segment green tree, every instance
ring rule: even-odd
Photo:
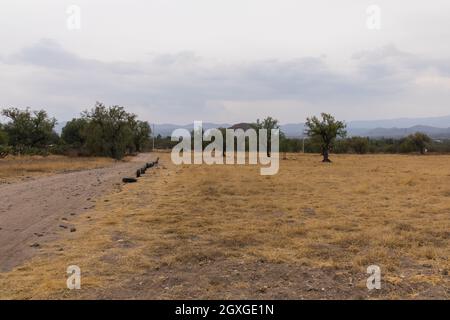
[[[133,133],[131,123],[137,117],[133,114],[127,113],[122,106],[112,106],[108,108],[103,103],[97,102],[94,108],[90,111],[83,112],[83,118],[87,120],[88,124],[85,129],[86,137],[86,146],[94,155],[102,155],[111,157],[115,159],[121,159],[126,155],[127,147],[133,144]]]
[[[75,118],[70,121],[68,121],[62,130],[61,137],[64,142],[72,147],[77,148],[82,148],[85,144],[87,139],[86,134],[86,130],[89,123],[86,118]]]
[[[278,120],[269,116],[264,119],[264,120],[260,121],[260,119],[257,119],[256,123],[252,124],[252,126],[256,131],[257,129],[258,137],[259,139],[259,129],[266,129],[267,131],[267,156],[270,156],[271,144],[272,135],[271,130],[274,129],[278,129],[280,128]]]
[[[5,157],[9,154],[10,150],[10,147],[8,147],[8,141],[9,139],[7,133],[3,130],[3,126],[0,122],[0,159]]]
[[[323,157],[323,162],[332,162],[329,158],[329,152],[330,152],[334,142],[337,137],[342,137],[343,139],[346,135],[346,124],[340,121],[336,121],[334,117],[330,114],[322,113],[320,119],[315,116],[308,118],[305,124],[306,128],[306,134],[313,138],[319,139],[320,143],[321,150]]]
[[[20,152],[26,147],[33,148],[44,148],[51,144],[55,141],[55,135],[54,128],[56,124],[56,120],[54,118],[50,118],[44,110],[32,111],[28,108],[23,110],[16,108],[11,108],[7,109],[3,109],[1,114],[10,120],[9,122],[4,125],[4,131],[8,134],[9,140],[9,144],[11,145]]]
[[[415,147],[417,151],[419,151],[422,155],[426,153],[428,146],[432,141],[430,137],[424,133],[418,132],[408,136],[407,139],[409,139]]]
[[[132,148],[136,149],[135,150],[135,151],[140,152],[144,151],[144,148],[148,145],[150,141],[151,129],[149,123],[144,121],[136,120],[132,118],[131,120],[130,118],[130,124],[132,132],[133,137],[132,140],[133,144]]]
[[[9,139],[8,135],[6,131],[4,131],[3,126],[4,125],[0,124],[0,145],[3,146],[7,146],[8,144]]]

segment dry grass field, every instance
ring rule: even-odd
[[[71,157],[52,155],[47,157],[39,156],[9,156],[4,159],[0,159],[0,184],[10,182],[27,179],[28,178],[59,173],[81,170],[98,168],[107,166],[113,163],[115,161],[108,158],[90,157]]]
[[[279,175],[261,177],[258,166],[173,166],[168,154],[163,154],[160,166],[150,170],[137,183],[124,186],[120,192],[98,199],[95,209],[78,217],[75,222],[78,232],[43,247],[36,258],[10,272],[0,274],[0,298],[30,298],[83,299],[87,298],[166,299],[212,298],[237,299],[245,298],[266,299],[376,299],[380,298],[399,299],[449,298],[450,238],[450,156],[346,155],[333,155],[334,164],[322,164],[318,155],[288,155],[288,160],[282,160]],[[373,264],[380,265],[382,273],[382,289],[370,291],[366,288],[366,268]],[[66,289],[66,268],[70,265],[79,265],[82,273],[82,290]]]

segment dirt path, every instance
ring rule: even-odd
[[[141,164],[154,160],[154,156],[150,154],[141,154],[130,162],[117,164],[105,168],[81,171],[38,178],[32,181],[20,182],[8,185],[0,185],[0,271],[2,272],[10,270],[35,254],[41,244],[55,239],[59,230],[66,230],[66,232],[75,232],[70,223],[72,217],[92,208],[97,197],[120,187],[122,176],[133,176],[136,170]]]

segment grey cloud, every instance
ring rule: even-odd
[[[58,97],[58,101],[65,100],[69,102],[90,101],[102,100],[143,109],[148,108],[152,109],[163,108],[166,112],[181,114],[202,114],[215,112],[206,106],[209,101],[281,100],[286,99],[298,100],[320,105],[332,104],[343,107],[347,104],[355,104],[371,100],[386,101],[390,97],[404,94],[412,85],[415,72],[430,67],[437,68],[444,73],[449,71],[447,61],[428,61],[401,51],[393,46],[387,46],[378,50],[361,52],[352,56],[357,66],[356,72],[345,74],[332,70],[323,58],[307,57],[284,61],[280,60],[269,60],[224,64],[211,63],[191,52],[183,52],[176,54],[152,55],[147,61],[107,63],[91,59],[85,59],[67,51],[56,42],[51,40],[43,40],[32,46],[28,47],[2,61],[6,64],[40,68],[40,73],[30,72],[30,76],[20,81],[41,97]]]
[[[99,71],[123,74],[132,74],[139,73],[140,69],[138,64],[124,62],[106,63],[98,61],[94,59],[85,59],[67,51],[57,42],[51,39],[43,39],[33,45],[24,48],[18,52],[8,57],[1,59],[0,60],[10,64],[26,64],[50,69],[63,70],[78,70],[87,72],[94,71]]]
[[[367,51],[362,51],[354,54],[352,57],[359,65],[361,73],[369,76],[373,76],[379,78],[386,76],[395,75],[403,71],[415,72],[428,70],[432,69],[442,76],[450,76],[450,59],[445,59],[425,58],[421,56],[408,53],[400,50],[392,44],[390,44],[375,50]]]
[[[21,63],[50,68],[62,69],[86,67],[95,62],[77,57],[77,56],[66,51],[56,42],[50,39],[43,39],[36,44],[32,46],[24,48],[19,52],[7,58],[7,62],[14,63]]]

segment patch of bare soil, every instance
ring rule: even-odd
[[[79,171],[37,178],[33,180],[0,185],[0,271],[7,271],[20,264],[38,252],[43,243],[57,239],[63,230],[66,234],[76,233],[76,228],[70,223],[73,218],[83,212],[94,208],[96,197],[120,188],[122,177],[126,175],[132,176],[137,168],[142,164],[154,158],[149,154],[142,154],[126,163],[116,163],[105,168]]]
[[[411,285],[394,285],[388,282],[383,283],[383,291],[374,290],[368,291],[366,287],[367,276],[362,273],[357,273],[347,270],[338,270],[331,268],[313,268],[296,264],[282,263],[270,263],[266,261],[256,261],[251,263],[226,259],[198,264],[188,264],[173,266],[161,266],[139,275],[130,275],[130,280],[117,286],[112,285],[105,289],[95,289],[87,291],[82,295],[83,299],[228,299],[279,300],[292,299],[296,300],[311,299],[372,299],[385,298],[391,294],[395,296],[400,292],[408,293],[423,292],[424,294],[415,297],[419,299],[439,299],[447,294],[444,287],[423,283],[418,283]]]

